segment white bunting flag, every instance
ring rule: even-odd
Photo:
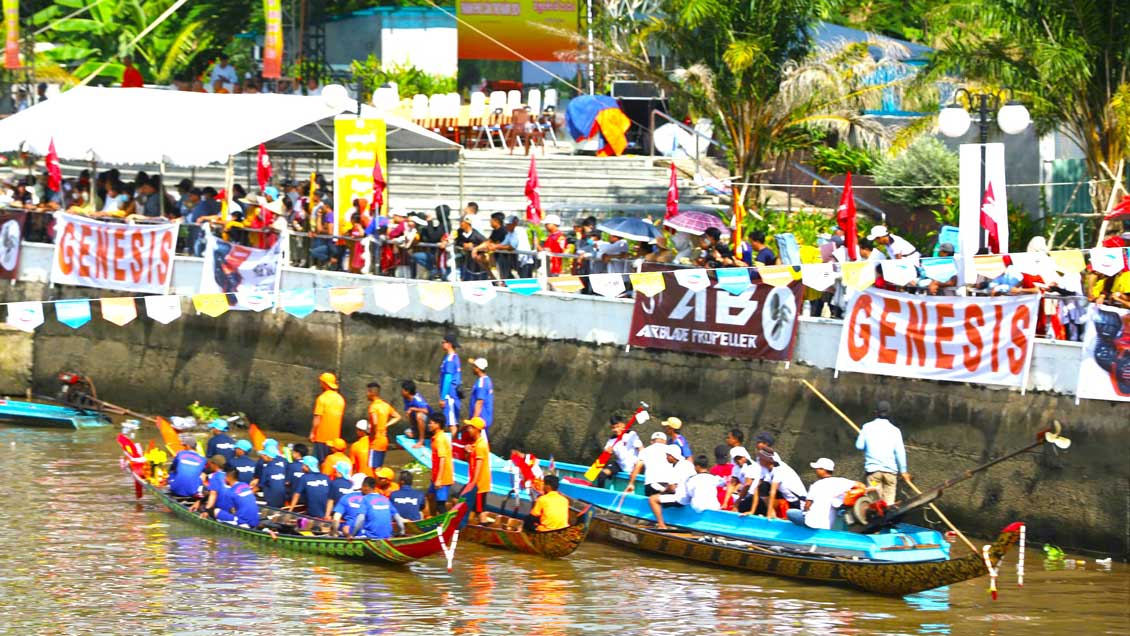
[[[7,324],[17,329],[27,332],[33,332],[36,328],[44,323],[44,315],[42,303],[37,301],[29,301],[27,302],[16,302],[8,304],[8,309]]]
[[[409,305],[410,301],[408,289],[408,285],[404,284],[390,283],[375,283],[373,287],[376,305],[380,308],[389,313],[394,314],[402,310]]]
[[[274,293],[259,291],[236,291],[236,296],[239,306],[253,311],[260,312],[266,309],[271,308],[274,304]]]
[[[884,280],[889,283],[898,286],[905,286],[910,284],[917,279],[917,271],[916,264],[906,259],[899,259],[895,260],[885,260],[880,262]]]
[[[462,299],[480,305],[485,305],[494,299],[498,292],[491,281],[473,281],[459,284]]]
[[[594,292],[602,296],[609,297],[617,297],[625,291],[625,287],[622,274],[597,274],[590,276],[590,284]]]
[[[675,271],[674,276],[676,281],[682,286],[692,291],[697,292],[707,289],[710,285],[710,280],[707,271],[703,269],[680,269]]]
[[[149,296],[145,297],[145,306],[147,315],[152,319],[162,324],[168,324],[178,319],[181,315],[181,300],[179,296],[171,295],[164,296]]]
[[[805,286],[818,291],[824,291],[833,285],[838,278],[834,268],[834,263],[809,264],[802,265],[801,269],[802,281]]]
[[[1090,253],[1090,259],[1092,267],[1095,271],[1106,276],[1113,276],[1124,270],[1124,265],[1123,250],[1119,248],[1093,248]]]

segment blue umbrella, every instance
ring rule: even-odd
[[[633,217],[615,217],[601,222],[596,226],[597,230],[626,239],[636,241],[651,242],[660,236],[661,232],[655,225],[641,219]]]

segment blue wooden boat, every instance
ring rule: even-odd
[[[0,398],[0,422],[28,426],[73,428],[78,429],[103,427],[111,425],[110,417],[96,411],[49,404],[13,400]]]

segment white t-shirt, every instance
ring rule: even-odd
[[[698,473],[688,479],[685,486],[685,500],[680,501],[685,505],[689,505],[697,512],[702,512],[706,510],[719,510],[720,506],[717,495],[717,489],[721,484],[720,478],[710,473]]]
[[[620,438],[619,442],[614,445],[615,439],[609,439],[605,446],[606,450],[611,450],[622,470],[631,471],[638,461],[640,452],[643,447],[643,444],[635,431],[628,431]]]
[[[746,484],[749,480],[757,481],[763,472],[763,468],[757,463],[748,463],[740,467],[735,463],[730,476],[737,481],[739,486]]]
[[[918,255],[918,250],[910,243],[901,237],[891,234],[890,237],[891,242],[887,247],[888,255],[893,259],[906,258],[912,256]]]
[[[673,467],[672,471],[676,488],[675,492],[671,495],[666,495],[663,497],[669,497],[669,501],[680,503],[685,503],[689,498],[687,491],[687,481],[697,474],[692,462],[686,459],[680,459]]]
[[[642,450],[639,454],[638,462],[643,462],[645,483],[647,485],[676,483],[673,468],[667,458],[668,447],[666,443],[653,443]]]
[[[805,497],[807,493],[802,480],[794,470],[786,464],[781,463],[772,469],[763,469],[753,486],[753,490],[757,488],[761,480],[771,483],[779,483],[777,491],[779,496],[790,502],[794,502]]]
[[[809,509],[805,514],[805,525],[811,528],[820,529],[831,529],[836,517],[835,508],[843,504],[844,495],[854,486],[855,482],[847,478],[831,476],[819,480],[813,483],[808,490],[808,500],[812,503]]]

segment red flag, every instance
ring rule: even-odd
[[[529,202],[526,209],[526,220],[535,223],[541,223],[542,209],[540,198],[538,173],[536,169],[535,156],[531,153],[530,160],[530,164],[525,189],[525,194]]]
[[[678,214],[679,194],[678,190],[676,168],[673,160],[670,165],[670,177],[669,186],[667,194],[666,209],[665,220],[670,219]]]
[[[846,175],[845,183],[837,211],[836,218],[838,226],[845,234],[845,246],[849,260],[859,260],[858,241],[858,235],[856,223],[856,209],[852,184],[852,177],[850,171]]]
[[[387,184],[383,174],[379,153],[376,153],[374,160],[374,166],[372,175],[373,183],[373,194],[371,208],[377,215],[380,215],[380,211],[383,207],[384,203],[384,195]]]
[[[61,166],[52,138],[49,145],[49,149],[45,158],[46,170],[48,174],[48,188],[55,192],[60,192],[62,184],[62,177]]]
[[[1001,254],[998,226],[996,220],[992,217],[990,209],[995,205],[995,198],[992,185],[993,184],[989,183],[984,194],[980,212],[980,225],[987,233],[988,237],[987,245],[991,254]]]
[[[272,165],[264,144],[260,144],[258,149],[257,172],[257,177],[260,193],[266,188],[272,176]]]
[[[1118,219],[1124,216],[1130,217],[1130,195],[1126,195],[1121,200],[1121,201],[1112,208],[1111,213],[1105,216],[1103,219],[1109,221]]]

